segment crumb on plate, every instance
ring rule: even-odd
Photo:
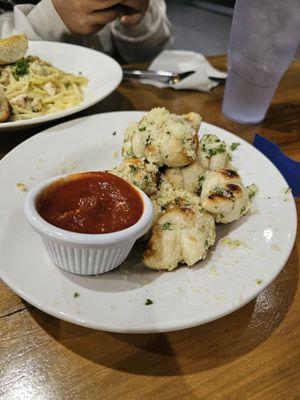
[[[229,237],[225,237],[220,241],[221,245],[231,247],[229,248],[235,249],[239,247],[243,247],[246,248],[247,246],[245,242],[241,240],[237,239],[233,239]]]
[[[27,186],[25,185],[27,184],[21,183],[17,183],[16,185],[19,190],[23,192],[27,192],[28,190]]]

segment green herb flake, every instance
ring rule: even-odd
[[[235,142],[230,145],[230,150],[233,151],[237,149],[237,147],[241,145],[241,143]]]
[[[245,213],[246,209],[246,207],[242,207],[240,213],[242,215]]]
[[[258,285],[261,285],[263,281],[261,279],[257,279],[256,282]]]
[[[287,194],[291,192],[291,188],[289,187],[288,187],[284,190],[284,194]]]
[[[199,185],[200,189],[202,188],[205,178],[205,176],[203,175],[199,177],[198,180]]]
[[[139,131],[142,132],[146,130],[146,126],[145,126],[138,128]]]
[[[166,231],[167,230],[171,230],[171,223],[169,222],[167,222],[162,225],[162,230]]]
[[[77,292],[74,292],[74,293],[73,297],[76,298],[77,298],[81,295]]]
[[[246,187],[248,193],[249,199],[252,199],[256,194],[258,190],[258,187],[254,184],[252,184]]]
[[[226,151],[226,147],[224,143],[222,143],[218,146],[213,148],[208,149],[208,151],[207,151],[210,157],[211,157],[217,154],[224,153]]]
[[[146,299],[145,304],[146,306],[154,304],[152,303],[154,302],[150,299]]]
[[[134,156],[134,153],[132,149],[131,149],[127,151],[126,154],[127,157],[130,158]]]
[[[212,192],[212,194],[216,194],[223,197],[228,197],[228,198],[232,197],[232,192],[230,190],[220,187],[215,187]]]
[[[130,171],[130,172],[134,174],[138,172],[138,169],[135,165],[131,164],[129,165]]]
[[[112,135],[114,136],[118,133],[116,131],[113,131]]]
[[[29,62],[25,59],[23,58],[15,63],[15,67],[13,73],[14,76],[16,77],[22,76],[28,73],[29,71]]]

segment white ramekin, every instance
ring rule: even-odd
[[[75,174],[68,174],[51,178],[43,181],[32,188],[27,195],[25,200],[24,211],[26,219],[32,227],[41,237],[50,258],[55,265],[69,272],[82,275],[94,275],[103,273],[111,270],[117,267],[126,259],[136,240],[145,234],[151,226],[153,217],[153,209],[152,204],[147,195],[135,186],[132,187],[139,193],[143,203],[143,212],[141,218],[133,225],[123,230],[111,233],[99,234],[87,234],[71,232],[57,227],[49,223],[41,217],[37,210],[36,206],[37,198],[46,187],[57,180],[62,179]]]

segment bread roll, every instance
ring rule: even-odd
[[[14,63],[20,59],[23,58],[28,48],[28,40],[25,34],[17,34],[19,35],[14,35],[4,39],[0,40],[0,65],[5,65]]]

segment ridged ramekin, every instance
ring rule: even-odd
[[[139,194],[143,203],[143,212],[139,220],[133,225],[128,228],[113,233],[97,234],[87,234],[72,232],[59,228],[49,223],[39,215],[36,205],[39,196],[47,186],[58,180],[74,174],[68,174],[61,176],[53,177],[39,183],[30,190],[25,200],[24,211],[26,219],[32,227],[41,237],[47,252],[52,262],[57,266],[66,271],[82,275],[95,275],[110,271],[120,265],[127,257],[137,239],[144,235],[151,227],[153,216],[153,209],[151,201],[146,194],[134,186],[133,187]]]

